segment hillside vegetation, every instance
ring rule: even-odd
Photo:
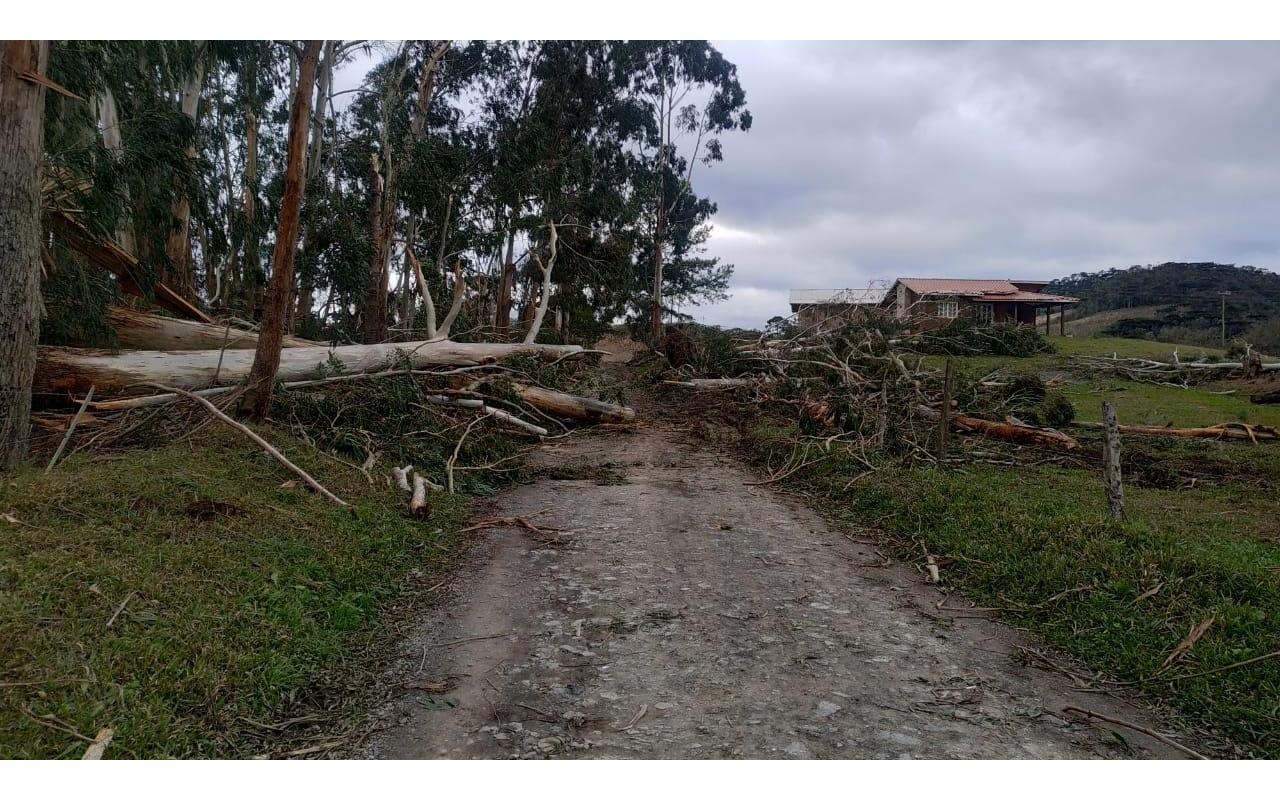
[[[1223,300],[1225,295],[1225,326],[1227,339],[1241,339],[1271,353],[1280,350],[1280,274],[1256,267],[1211,263],[1170,263],[1151,266],[1141,266],[1090,273],[1078,273],[1052,282],[1047,290],[1080,298],[1077,314],[1083,317],[1104,313],[1111,319],[1106,327],[1098,331],[1114,336],[1140,337],[1197,345],[1218,345],[1222,340]]]

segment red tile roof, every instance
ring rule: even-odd
[[[1008,280],[964,279],[936,279],[902,278],[898,281],[917,295],[947,295],[960,296],[988,301],[1061,303],[1072,303],[1079,301],[1075,298],[1047,294],[1020,289]],[[1019,281],[1025,285],[1033,283]]]

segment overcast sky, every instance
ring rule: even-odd
[[[755,327],[775,314],[786,314],[788,289],[856,288],[900,276],[1055,278],[1075,272],[1175,260],[1214,260],[1276,269],[1280,253],[1280,43],[1085,43],[717,42],[717,46],[736,64],[755,121],[750,132],[723,137],[725,161],[695,172],[695,188],[719,204],[709,252],[736,266],[728,302],[689,310],[704,322]]]
[[[730,301],[694,312],[706,322],[753,326],[775,314],[785,314],[787,290],[861,287],[876,279],[912,276],[1053,278],[1075,272],[1175,260],[1215,260],[1275,269],[1280,259],[1280,44],[1016,43],[780,43],[724,42],[716,44],[737,66],[755,120],[751,132],[724,137],[725,161],[695,175],[696,187],[720,204],[710,250],[736,266]]]

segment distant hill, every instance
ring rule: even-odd
[[[1103,332],[1109,335],[1155,339],[1199,345],[1214,345],[1220,343],[1223,296],[1219,292],[1231,292],[1226,297],[1226,331],[1228,339],[1243,338],[1274,353],[1280,345],[1280,274],[1255,267],[1212,263],[1168,263],[1072,275],[1052,282],[1046,291],[1081,298],[1075,317],[1104,314],[1102,318],[1112,320]]]

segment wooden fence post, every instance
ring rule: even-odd
[[[1120,438],[1115,408],[1111,402],[1103,401],[1105,439],[1104,460],[1104,473],[1109,509],[1112,516],[1117,519],[1124,518],[1124,502],[1121,475],[1120,455],[1121,451]]]
[[[941,413],[939,421],[938,442],[938,459],[941,463],[946,456],[951,413],[951,397],[954,372],[953,360],[948,356],[945,365]]]

